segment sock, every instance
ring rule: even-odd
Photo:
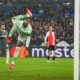
[[[49,60],[49,56],[47,56],[47,60]]]
[[[55,56],[53,56],[53,62],[55,60]]]
[[[7,50],[6,53],[6,62],[9,62],[10,54],[9,55],[9,50]]]
[[[20,49],[20,47],[16,47],[16,52],[15,50],[14,56],[12,60],[12,64],[14,64],[15,61],[18,56]]]

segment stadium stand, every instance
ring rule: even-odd
[[[72,44],[74,41],[73,42],[74,38],[74,6],[73,8],[74,4],[73,0],[67,0],[68,3],[66,3],[66,0],[0,0],[1,4],[0,2],[0,25],[4,24],[5,26],[6,24],[6,30],[9,32],[12,26],[11,18],[16,15],[23,14],[25,14],[25,8],[27,7],[32,11],[33,15],[33,17],[31,23],[33,27],[33,31],[32,36],[31,45],[41,45],[42,41],[43,42],[45,35],[46,31],[47,33],[48,27],[49,25],[53,25],[54,26],[55,34],[56,32],[56,37],[60,39],[60,41],[65,41],[70,44]],[[13,40],[13,43],[17,43],[15,42],[14,41],[17,40],[16,38],[15,40],[15,36],[18,36],[16,35],[18,34],[14,33]]]

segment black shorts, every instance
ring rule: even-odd
[[[48,50],[51,51],[52,50],[56,50],[56,46],[54,45],[50,46],[48,46]]]

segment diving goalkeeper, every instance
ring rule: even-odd
[[[20,49],[20,48],[23,44],[25,40],[26,42],[26,46],[28,49],[30,42],[32,30],[32,27],[30,23],[30,22],[32,15],[32,14],[29,9],[26,9],[26,14],[24,15],[19,15],[12,18],[13,26],[9,34],[8,40],[9,39],[11,39],[11,37],[15,31],[18,33],[18,39],[16,47],[16,52],[15,50],[14,56],[11,63],[9,67],[11,68],[9,69],[13,69],[14,67],[15,60],[18,56]]]

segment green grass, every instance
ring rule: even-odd
[[[11,70],[9,69],[9,65],[5,64],[5,59],[4,57],[0,57],[0,80],[73,80],[73,59],[71,58],[57,58],[56,61],[58,62],[54,63],[47,63],[47,62],[46,58],[25,58],[21,59],[19,58],[17,59],[13,70]]]

